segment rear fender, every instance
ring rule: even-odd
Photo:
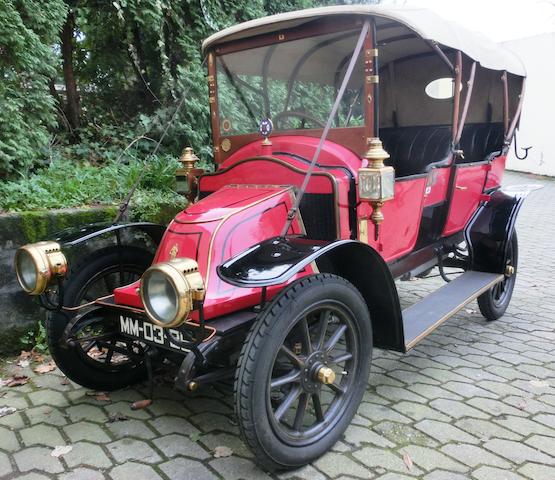
[[[375,346],[404,352],[404,338],[402,316],[399,298],[393,278],[387,265],[380,255],[368,245],[355,240],[340,240],[331,242],[311,240],[295,237],[282,238],[276,237],[260,243],[239,254],[218,267],[217,271],[220,278],[226,282],[239,287],[266,287],[285,283],[311,263],[315,262],[320,272],[333,273],[342,277],[351,282],[360,292],[364,298],[371,315]]]
[[[538,185],[520,185],[507,187],[497,190],[491,194],[490,200],[479,208],[465,229],[465,238],[468,246],[470,257],[470,269],[478,271],[497,273],[505,273],[508,246],[515,228],[516,219],[523,203],[528,194],[542,187]]]

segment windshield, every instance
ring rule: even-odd
[[[261,118],[272,118],[275,130],[308,129],[322,129],[329,114],[349,61],[353,53],[359,29],[294,40],[217,56],[217,79],[220,134],[224,136],[239,135],[257,132]],[[362,104],[363,91],[363,65],[360,57],[333,123],[333,128],[361,126],[365,123]]]

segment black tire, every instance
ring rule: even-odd
[[[355,287],[343,278],[328,274],[317,274],[300,279],[284,289],[263,310],[251,328],[240,355],[235,380],[235,400],[237,419],[243,439],[255,455],[258,463],[264,468],[271,471],[297,468],[318,458],[331,448],[347,428],[358,408],[367,384],[372,353],[372,330],[369,312],[363,298]],[[317,372],[326,367],[336,370],[340,376],[339,385],[332,379],[332,384],[317,379]],[[287,424],[285,420],[299,398],[292,425]],[[291,371],[283,376],[283,369],[289,370],[288,361],[292,366]],[[333,397],[327,406],[324,395]],[[299,379],[283,383],[292,375]],[[336,335],[344,331],[344,342]],[[310,423],[305,427],[307,414]],[[275,410],[278,399],[283,398]]]
[[[62,372],[71,380],[85,387],[97,390],[115,390],[141,381],[146,375],[146,368],[142,362],[132,361],[111,364],[113,352],[109,360],[92,357],[79,346],[74,347],[62,346],[60,341],[68,322],[74,317],[61,312],[49,312],[46,319],[47,342],[51,356]],[[136,247],[110,247],[93,253],[74,268],[64,282],[64,306],[71,307],[86,303],[89,299],[88,295],[98,298],[102,295],[101,289],[96,287],[96,283],[104,282],[106,291],[130,283],[140,276],[152,263],[152,254]],[[92,316],[85,317],[89,328],[103,328],[103,318]],[[123,276],[119,275],[121,260]],[[111,279],[109,284],[107,278]]]
[[[516,281],[518,262],[518,241],[516,231],[514,231],[509,244],[506,265],[514,268],[514,273],[487,291],[478,298],[478,304],[480,311],[485,318],[490,321],[496,320],[503,316],[507,309],[510,303]]]

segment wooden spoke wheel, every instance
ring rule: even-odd
[[[518,241],[516,231],[514,231],[508,246],[506,262],[506,275],[504,280],[487,291],[478,298],[478,305],[483,316],[490,321],[496,320],[504,315],[510,303],[516,281],[516,277],[518,264]]]
[[[69,378],[80,385],[99,390],[113,390],[138,382],[146,376],[146,368],[142,359],[142,345],[120,336],[114,325],[93,310],[76,317],[65,312],[49,312],[46,322],[47,338],[50,353],[61,371]],[[111,247],[95,253],[72,271],[64,281],[64,305],[71,307],[85,304],[100,297],[112,294],[115,288],[131,283],[139,278],[152,261],[152,255],[144,250],[132,247]],[[68,345],[63,344],[62,339],[66,333],[70,340]],[[70,321],[74,323],[68,328]],[[91,307],[85,307],[85,311]]]
[[[333,275],[315,275],[296,282],[282,291],[261,314],[255,323],[242,350],[236,380],[236,402],[240,428],[246,441],[264,467],[275,470],[299,467],[325,453],[338,439],[350,422],[357,409],[366,386],[372,350],[372,333],[367,307],[358,291],[346,281]]]

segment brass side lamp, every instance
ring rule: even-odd
[[[394,198],[395,172],[393,167],[384,165],[384,161],[390,157],[388,153],[383,149],[382,143],[379,138],[371,138],[369,141],[369,147],[365,155],[369,165],[358,170],[358,190],[360,200],[368,202],[372,206],[373,210],[370,218],[375,226],[375,239],[379,239],[379,228],[384,219],[384,216],[381,210],[385,202]]]
[[[182,165],[181,168],[176,169],[176,192],[186,197],[191,203],[197,195],[198,185],[198,177],[204,173],[204,170],[200,168],[196,168],[196,162],[200,160],[194,153],[193,149],[190,147],[185,147],[179,159]]]

